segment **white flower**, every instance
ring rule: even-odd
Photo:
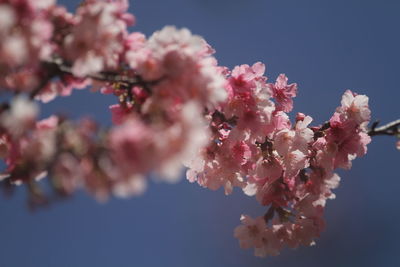
[[[1,114],[0,119],[0,124],[5,128],[11,133],[16,136],[20,135],[34,123],[39,112],[39,108],[37,104],[26,97],[26,96],[21,95],[13,98],[11,102],[9,110],[8,110]]]

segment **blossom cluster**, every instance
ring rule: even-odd
[[[323,212],[326,200],[335,197],[331,190],[338,186],[339,176],[333,172],[338,168],[350,169],[352,160],[366,153],[366,145],[371,141],[366,129],[370,118],[367,97],[347,90],[343,96],[341,105],[324,125],[311,126],[312,118],[299,112],[293,123],[287,114],[293,110],[293,99],[297,93],[297,83],[288,83],[288,79],[283,73],[272,83],[264,76],[265,66],[261,63],[238,66],[231,70],[218,64],[211,46],[201,37],[193,34],[188,30],[167,26],[148,37],[139,32],[128,32],[128,26],[134,25],[135,17],[128,13],[128,0],[85,0],[73,14],[51,0],[0,0],[0,93],[11,95],[11,101],[0,104],[0,156],[6,167],[0,176],[3,185],[10,186],[25,184],[29,190],[31,203],[35,205],[50,201],[39,181],[47,178],[56,193],[63,196],[71,194],[77,189],[84,188],[102,202],[111,195],[126,197],[144,193],[149,174],[154,173],[163,180],[173,182],[179,178],[183,165],[187,167],[187,179],[211,190],[222,188],[228,195],[238,186],[245,194],[255,197],[261,205],[267,207],[265,215],[253,219],[246,214],[241,217],[242,225],[235,229],[234,234],[243,248],[254,248],[256,256],[277,255],[284,246],[295,248],[300,245],[311,245],[324,228]],[[103,129],[90,119],[73,122],[64,117],[53,115],[45,119],[39,119],[39,103],[46,103],[59,96],[69,96],[74,89],[87,89],[114,97],[117,103],[109,107],[113,123],[111,129]]]
[[[105,137],[83,140],[65,128],[67,123],[53,125],[53,138],[44,138],[35,125],[39,106],[26,98],[18,96],[9,104],[4,106],[0,122],[4,158],[7,165],[6,175],[11,183],[29,182],[42,173],[49,173],[52,178],[69,177],[73,180],[86,180],[81,177],[99,176],[100,183],[90,183],[89,189],[102,199],[110,192],[126,196],[142,192],[146,181],[145,176],[152,172],[168,181],[176,181],[182,168],[181,161],[196,152],[207,140],[208,131],[203,117],[204,107],[213,108],[225,99],[224,78],[221,74],[211,48],[200,36],[193,35],[189,30],[167,27],[147,38],[139,32],[129,33],[126,28],[134,23],[134,16],[127,13],[128,1],[85,1],[74,14],[69,13],[62,7],[51,5],[39,5],[38,1],[5,1],[0,8],[16,18],[14,28],[26,28],[25,14],[18,13],[21,5],[28,10],[30,17],[43,19],[50,30],[39,40],[37,48],[50,47],[51,53],[32,56],[32,65],[24,61],[12,61],[5,57],[10,68],[3,73],[6,81],[15,76],[32,80],[23,87],[18,83],[1,85],[2,90],[17,93],[25,92],[30,93],[30,97],[46,103],[52,100],[58,95],[70,95],[73,88],[83,89],[91,85],[93,89],[117,96],[118,103],[110,107],[115,127],[106,132]],[[59,144],[72,143],[76,146],[92,144],[105,150],[110,157],[99,157],[98,148],[81,148],[82,154]],[[65,164],[86,169],[89,161],[97,161],[86,175],[72,175]],[[57,186],[66,186],[63,191],[67,192],[86,183],[73,182],[67,183],[56,180]],[[76,137],[70,142],[58,136],[54,142],[55,131],[64,136],[65,132]],[[29,30],[25,39],[38,38]],[[1,41],[1,47],[7,46],[9,36]],[[48,155],[40,155],[48,150],[53,152]],[[19,174],[20,168],[24,169],[23,177]],[[29,161],[34,168],[26,168]],[[90,131],[83,136],[93,136]],[[14,55],[8,51],[3,51],[8,55]],[[98,185],[103,189],[92,189]],[[39,141],[46,144],[35,145]],[[25,142],[33,146],[25,147]],[[29,48],[20,48],[23,52]]]
[[[40,66],[40,61],[50,56],[53,49],[50,41],[53,30],[49,10],[55,1],[38,0],[40,1],[30,0],[21,1],[17,0],[0,0],[0,88],[12,88],[17,91],[23,91],[32,90],[32,87],[36,86],[40,83],[41,75],[39,72]]]
[[[27,184],[30,194],[30,204],[35,205],[45,204],[50,200],[37,182],[48,176],[55,191],[61,196],[68,196],[80,188],[84,188],[100,201],[104,201],[112,194],[119,197],[126,197],[143,193],[146,187],[146,175],[151,171],[157,171],[169,180],[178,178],[177,168],[181,168],[179,154],[184,156],[192,149],[197,150],[199,143],[205,138],[199,137],[196,143],[185,144],[184,140],[202,131],[204,127],[197,119],[199,109],[194,103],[188,103],[182,110],[180,122],[158,131],[136,119],[132,118],[122,125],[111,129],[107,131],[101,130],[95,122],[86,118],[75,123],[59,116],[53,115],[48,118],[36,121],[39,110],[37,104],[22,96],[13,98],[9,108],[1,113],[0,130],[0,155],[8,167],[0,177],[0,181],[5,179],[9,185],[16,185]]]
[[[243,248],[254,247],[256,256],[277,255],[284,246],[294,248],[300,245],[311,245],[324,227],[323,212],[326,200],[335,197],[331,190],[338,186],[340,178],[333,171],[337,168],[350,169],[353,158],[366,154],[366,146],[371,140],[367,133],[367,125],[370,119],[370,111],[368,107],[368,98],[363,95],[358,95],[348,90],[344,93],[341,104],[327,123],[317,126],[310,126],[312,118],[301,113],[297,114],[294,125],[291,123],[287,114],[293,107],[292,97],[296,96],[297,84],[288,84],[288,78],[281,73],[275,83],[267,83],[267,77],[263,76],[265,67],[259,62],[252,66],[242,65],[226,72],[228,99],[220,108],[208,116],[209,123],[212,134],[208,144],[190,161],[186,163],[188,167],[187,176],[190,182],[197,181],[201,186],[214,190],[223,187],[226,194],[230,194],[235,186],[241,188],[246,195],[255,196],[261,205],[270,207],[265,215],[254,219],[246,215],[241,216],[242,225],[235,229],[235,235]]]

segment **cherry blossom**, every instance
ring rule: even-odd
[[[16,96],[12,101],[8,110],[3,112],[0,116],[1,122],[0,120],[0,125],[9,131],[13,136],[17,137],[24,133],[28,129],[33,126],[35,122],[39,112],[38,106],[34,103],[30,101],[24,96]]]
[[[312,246],[325,228],[323,215],[327,200],[336,197],[332,191],[339,185],[340,178],[335,172],[337,168],[350,169],[354,159],[365,155],[372,136],[382,134],[400,137],[398,121],[379,127],[377,121],[368,129],[371,113],[368,104],[368,97],[346,90],[342,97],[341,104],[323,125],[314,125],[311,116],[298,112],[292,121],[289,117],[298,88],[297,83],[289,83],[286,74],[280,74],[274,83],[267,82],[264,63],[242,64],[231,69],[219,65],[213,48],[200,36],[187,29],[167,26],[149,36],[139,32],[129,32],[127,28],[135,23],[135,17],[128,12],[128,0],[85,0],[73,14],[51,0],[0,0],[0,92],[7,92],[9,100],[0,104],[0,158],[5,165],[0,174],[1,185],[11,190],[17,185],[27,186],[31,207],[43,205],[60,196],[66,197],[81,189],[86,190],[100,201],[106,201],[111,195],[124,198],[144,194],[150,175],[167,182],[177,182],[185,165],[187,180],[211,190],[222,189],[227,196],[237,188],[247,195],[256,199],[266,212],[255,218],[245,215],[240,218],[241,224],[233,231],[241,247],[254,249],[254,255],[261,257],[278,255],[284,247]],[[70,96],[75,89],[90,89],[94,93],[100,93],[116,101],[109,108],[113,126],[105,128],[88,118],[72,121],[65,117],[55,115],[39,120],[40,104],[45,104],[59,96]],[[48,179],[53,190],[49,193],[38,183],[42,179]]]
[[[270,88],[272,89],[273,95],[277,102],[277,109],[285,112],[289,112],[292,110],[293,106],[293,102],[292,98],[296,96],[297,92],[297,84],[287,84],[288,80],[288,79],[285,74],[280,74],[277,79],[275,83],[276,84],[269,84]]]
[[[65,37],[62,50],[66,59],[75,62],[72,66],[72,73],[78,77],[83,77],[89,74],[101,71],[106,68],[114,69],[118,67],[120,57],[124,50],[123,43],[127,35],[126,26],[134,24],[134,17],[126,12],[128,5],[127,1],[87,1],[77,9],[74,26],[70,34]]]
[[[240,239],[240,246],[243,248],[247,248],[254,247],[259,248],[263,246],[263,233],[266,229],[266,224],[265,220],[261,217],[254,219],[246,215],[241,215],[241,221],[243,225],[237,227],[234,234],[236,238]]]

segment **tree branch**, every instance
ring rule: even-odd
[[[368,131],[368,135],[373,136],[380,135],[399,136],[400,134],[400,119],[393,121],[382,126],[377,128],[377,126],[379,123],[379,121],[374,122],[371,127],[372,128]]]
[[[47,84],[50,80],[60,74],[61,74],[61,72],[59,66],[53,62],[47,62],[45,61],[41,63],[41,67],[46,70],[45,76],[41,79],[38,85],[33,89],[29,95],[30,99],[34,99],[36,95],[40,93],[40,92]]]
[[[95,80],[113,83],[121,83],[130,88],[134,86],[139,86],[143,88],[147,93],[151,93],[150,87],[158,83],[163,78],[153,81],[145,81],[140,75],[136,74],[131,76],[122,74],[115,71],[102,71],[102,72],[91,74],[80,78],[90,78]],[[43,68],[47,71],[46,75],[42,80],[38,86],[30,93],[30,98],[33,99],[46,85],[51,79],[59,75],[67,74],[74,76],[72,72],[72,68],[69,64],[65,62],[60,58],[54,58],[54,59],[42,62]]]
[[[95,80],[108,82],[115,83],[124,83],[130,86],[140,86],[145,87],[149,86],[154,85],[159,82],[159,80],[151,81],[144,81],[140,75],[136,74],[132,76],[124,75],[115,71],[101,71],[101,72],[88,75],[82,78],[90,78]],[[72,67],[65,63],[61,58],[58,58],[48,62],[56,65],[60,71],[65,74],[73,75],[72,71]]]

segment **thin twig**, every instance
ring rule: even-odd
[[[397,120],[393,121],[382,126],[377,128],[379,121],[377,121],[373,123],[371,128],[368,132],[369,136],[383,135],[396,136],[400,135],[400,119]]]

